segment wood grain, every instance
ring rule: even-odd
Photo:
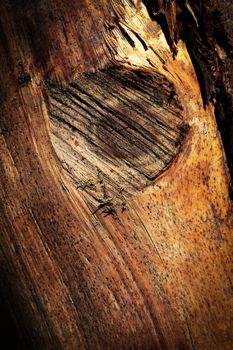
[[[155,72],[127,69],[116,67],[94,73],[81,74],[78,79],[65,86],[56,86],[50,82],[48,82],[51,129],[51,140],[67,174],[77,189],[82,189],[87,197],[93,204],[95,210],[102,209],[107,212],[116,205],[120,205],[123,209],[130,197],[149,184],[162,172],[177,155],[184,137],[185,129],[182,114],[183,107],[178,99],[173,85],[163,76]]]
[[[16,342],[14,348],[29,349],[160,349],[231,350],[233,345],[232,324],[232,241],[233,223],[232,206],[228,190],[229,178],[224,154],[211,103],[204,108],[199,84],[187,50],[182,40],[177,45],[177,56],[175,61],[160,26],[150,18],[143,3],[123,0],[109,1],[40,1],[4,1],[0,3],[1,17],[1,62],[0,167],[0,260],[1,272],[0,293],[6,316],[13,322]],[[59,141],[64,137],[66,113],[62,115],[60,135],[56,117],[52,119],[51,112],[58,113],[57,107],[69,91],[75,92],[75,96],[82,97],[76,86],[88,92],[102,75],[121,86],[120,73],[113,77],[105,70],[109,66],[132,75],[135,71],[148,72],[142,79],[132,79],[143,87],[152,76],[161,87],[161,76],[175,91],[174,100],[164,106],[160,118],[177,131],[173,140],[179,140],[179,117],[176,125],[172,109],[181,114],[182,125],[188,125],[185,139],[173,148],[172,157],[163,162],[162,173],[146,187],[137,190],[127,201],[126,211],[116,205],[114,215],[107,215],[101,210],[94,212],[92,200],[80,189],[76,188],[62,166],[54,140],[54,129],[56,124]],[[99,120],[99,115],[91,104],[84,117]],[[156,119],[161,107],[156,100],[148,109]],[[138,100],[139,108],[147,108],[141,99],[150,96],[149,87]],[[69,112],[69,116],[80,122],[80,101],[77,114]],[[165,101],[171,92],[157,88]],[[133,127],[141,114],[137,111],[132,118]],[[104,88],[101,79],[102,89],[109,95],[115,87]],[[120,157],[112,154],[112,158],[126,162],[125,154]],[[75,176],[81,176],[76,163]],[[69,94],[68,109],[73,106]],[[58,100],[55,111],[53,105],[55,98]],[[158,124],[152,123],[153,133]]]

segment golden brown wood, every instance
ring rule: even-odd
[[[136,193],[148,185],[166,168],[179,152],[184,136],[185,127],[183,117],[184,112],[181,104],[176,95],[174,85],[162,75],[148,69],[144,71],[138,68],[133,70],[123,66],[113,67],[93,73],[86,73],[81,75],[69,84],[61,86],[49,83],[49,109],[51,140],[67,174],[76,189],[82,190],[88,201],[94,204],[94,211],[101,209],[108,212],[116,206],[121,206],[123,211],[128,200]]]
[[[174,60],[160,26],[150,18],[145,6],[140,1],[60,1],[56,0],[27,2],[21,1],[4,1],[0,4],[1,16],[1,78],[0,161],[1,297],[14,322],[17,344],[26,349],[193,349],[232,349],[232,239],[233,225],[232,206],[228,191],[228,176],[222,147],[211,103],[204,109],[199,85],[185,45],[180,41],[177,46],[177,56]],[[66,92],[74,83],[87,92],[84,74],[90,73],[97,77],[111,67],[126,72],[148,72],[138,80],[145,87],[146,77],[152,76],[157,85],[152,114],[161,113],[161,119],[171,119],[165,129],[167,134],[169,125],[176,132],[173,153],[152,177],[121,202],[103,200],[116,197],[111,187],[106,196],[101,184],[92,190],[104,206],[99,207],[72,179],[79,176],[83,165],[74,159],[75,168],[70,178],[60,160],[70,161],[68,148],[59,141],[65,136],[70,143],[74,137],[79,141],[79,134],[74,130],[67,136],[68,130],[64,124],[54,124],[52,100],[61,89]],[[118,170],[118,158],[125,162],[126,154],[114,154],[116,148],[112,144],[110,152]],[[95,153],[100,145],[101,131],[96,136]],[[151,97],[151,93],[146,90],[141,98]],[[118,89],[114,98],[119,100],[122,92]],[[174,123],[179,111],[181,124]],[[66,108],[73,106],[69,97]],[[135,162],[142,155],[135,153]],[[165,85],[171,87],[164,95]],[[98,91],[93,91],[93,97],[98,97]],[[119,79],[118,70],[113,80]],[[76,118],[80,118],[80,106]],[[85,158],[85,146],[81,150]],[[72,142],[73,149],[79,145]],[[103,173],[102,164],[97,164]],[[104,92],[111,93],[110,87]],[[156,168],[157,159],[153,159]]]

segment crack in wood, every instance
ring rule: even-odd
[[[89,72],[81,74],[78,79],[66,85],[58,85],[50,81],[46,82],[49,98],[51,140],[55,150],[66,172],[72,183],[93,205],[96,211],[104,208],[108,212],[114,212],[114,207],[119,204],[123,208],[131,196],[149,184],[166,169],[179,152],[185,131],[183,119],[183,109],[176,92],[173,84],[160,74],[146,70],[128,69],[117,66],[93,73]]]

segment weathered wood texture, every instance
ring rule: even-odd
[[[55,149],[68,175],[76,188],[84,191],[88,200],[92,202],[96,210],[103,208],[109,210],[111,206],[120,205],[123,209],[130,197],[149,184],[165,169],[178,153],[184,136],[183,108],[175,95],[174,86],[163,76],[154,72],[119,68],[115,67],[93,73],[85,73],[68,85],[59,87],[49,84],[49,113],[51,121],[51,139]]]
[[[0,156],[0,227],[1,231],[0,250],[2,315],[7,317],[14,328],[15,341],[14,348],[31,349],[166,349],[232,350],[233,345],[232,322],[232,241],[233,225],[232,204],[229,197],[229,176],[211,102],[203,108],[203,98],[190,57],[183,42],[170,36],[171,48],[177,52],[175,60],[159,24],[152,20],[144,4],[139,1],[79,1],[39,0],[31,2],[19,0],[0,2],[1,77]],[[110,125],[118,131],[114,136],[107,138]],[[135,167],[145,174],[145,179],[134,173]],[[117,191],[118,186],[124,188],[122,198]],[[95,184],[90,188],[88,182],[89,176]],[[124,178],[120,184],[117,172]],[[129,160],[129,152],[133,149],[133,157]],[[100,173],[104,174],[104,179],[98,178]],[[125,180],[130,182],[128,191]]]
[[[233,120],[232,116],[233,104],[233,96],[232,92],[233,86],[233,34],[233,4],[231,0],[213,0],[203,1],[195,0],[189,1],[185,0],[177,1],[170,0],[166,1],[158,1],[144,0],[151,17],[159,21],[161,24],[169,44],[175,56],[177,50],[176,44],[181,37],[185,42],[197,75],[201,90],[204,104],[211,101],[215,107],[215,114],[225,150],[231,176],[233,176]],[[233,196],[233,189],[231,183],[230,190],[231,196]]]

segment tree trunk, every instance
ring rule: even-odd
[[[232,36],[233,6],[230,1],[159,1],[113,0],[85,1],[3,0],[0,5],[0,47],[1,51],[0,102],[0,228],[1,232],[0,249],[0,283],[2,335],[11,349],[177,349],[221,350],[233,348],[232,316],[232,243],[233,223],[230,181],[233,167],[232,76]]]

